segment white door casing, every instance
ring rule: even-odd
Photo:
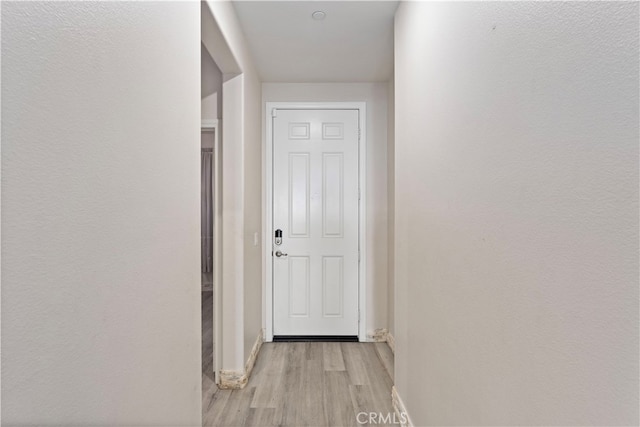
[[[272,231],[269,241],[272,245],[273,299],[273,335],[359,335],[359,325],[359,109],[279,109],[272,117],[273,146]],[[276,245],[274,239],[276,230],[282,230],[282,245]]]
[[[214,212],[214,219],[213,230],[214,234],[213,245],[213,254],[214,258],[213,263],[213,341],[214,345],[213,364],[215,384],[220,384],[220,378],[221,352],[222,344],[221,340],[222,334],[222,310],[221,297],[222,275],[222,237],[221,180],[221,149],[220,133],[221,121],[214,119],[206,119],[201,121],[201,132],[213,132],[214,136],[214,145],[213,150],[214,154],[212,183]]]

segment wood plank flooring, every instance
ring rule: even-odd
[[[202,291],[212,291],[213,289],[213,274],[214,273],[210,272],[204,273],[205,272],[201,273]]]
[[[329,343],[315,342],[287,343],[264,343],[247,387],[241,390],[218,390],[212,380],[203,373],[203,426],[296,426],[359,426],[356,417],[359,412],[393,414],[391,398],[393,355],[382,347],[376,348],[387,344],[365,343]],[[368,417],[361,416],[361,421]]]
[[[387,343],[375,343],[375,348],[382,363],[385,369],[393,381],[394,377],[394,355]]]
[[[214,345],[213,340],[213,291],[202,291],[201,296],[202,326],[202,368],[203,376],[207,376],[212,382],[214,378],[213,365],[213,349]]]

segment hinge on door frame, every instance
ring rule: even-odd
[[[275,117],[273,118],[277,117],[277,110],[278,109],[274,108],[272,110],[272,117]]]
[[[358,141],[362,140],[361,139],[361,130],[362,129],[358,128]]]
[[[358,250],[358,262],[360,262],[361,258],[361,253],[359,248]]]

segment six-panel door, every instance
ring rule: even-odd
[[[274,335],[358,335],[358,110],[279,110],[273,120],[273,230],[282,229],[282,245],[273,245]],[[274,254],[279,250],[283,255],[278,257]]]

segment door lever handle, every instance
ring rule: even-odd
[[[289,255],[287,253],[283,253],[279,250],[278,249],[275,253],[276,257],[285,257]]]

